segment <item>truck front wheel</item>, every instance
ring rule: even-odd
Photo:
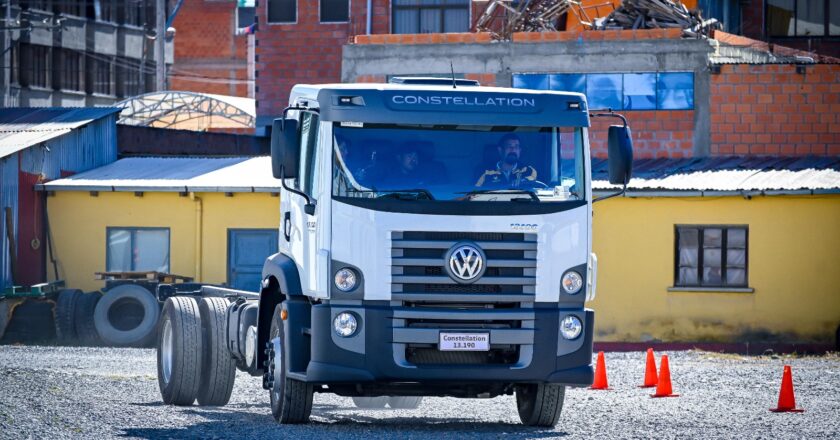
[[[288,366],[285,349],[287,342],[281,313],[283,304],[281,303],[275,308],[270,329],[270,338],[268,350],[268,358],[269,364],[267,369],[271,408],[274,417],[280,424],[289,424],[308,423],[311,412],[313,395],[313,389],[312,385],[287,377],[287,370]]]
[[[561,385],[549,384],[524,384],[516,388],[516,399],[519,416],[522,423],[529,426],[554,427],[559,419],[563,407],[565,392],[565,387]]]

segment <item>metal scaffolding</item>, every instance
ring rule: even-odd
[[[116,106],[122,108],[118,123],[128,125],[203,131],[213,129],[254,128],[256,115],[254,99],[183,91],[159,91],[136,96],[119,102]]]

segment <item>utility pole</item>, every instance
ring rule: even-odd
[[[165,40],[166,4],[166,0],[156,0],[156,37],[155,41],[156,49],[156,80],[157,90],[161,91],[166,89],[165,52]]]

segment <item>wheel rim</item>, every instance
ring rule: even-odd
[[[165,320],[163,324],[163,338],[160,350],[161,350],[161,359],[164,383],[169,383],[171,377],[173,360],[173,333],[171,324],[169,320]]]
[[[271,340],[274,356],[272,361],[273,369],[272,373],[273,375],[273,383],[271,392],[276,402],[282,402],[281,387],[283,378],[282,347],[281,341],[279,337],[276,337]]]

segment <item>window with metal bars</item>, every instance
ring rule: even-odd
[[[20,62],[19,80],[21,85],[25,87],[34,87],[47,88],[51,86],[51,67],[52,61],[51,52],[51,48],[46,46],[32,45],[25,43],[20,43],[19,48],[20,49],[18,58]]]
[[[117,83],[117,92],[120,97],[131,97],[144,93],[143,76],[141,70],[141,65],[137,61],[124,58],[118,58],[118,67],[119,77]]]
[[[55,75],[58,81],[58,85],[61,90],[76,91],[84,91],[84,68],[83,64],[84,60],[82,54],[74,50],[62,48],[63,49],[54,49],[56,58],[56,70]]]
[[[748,226],[732,226],[712,225],[708,226],[686,225],[677,225],[675,229],[675,260],[674,283],[675,287],[748,287]]]
[[[103,56],[105,55],[88,55],[88,64],[87,71],[89,76],[90,92],[92,93],[106,95],[114,95],[115,90],[114,71],[114,58]]]

